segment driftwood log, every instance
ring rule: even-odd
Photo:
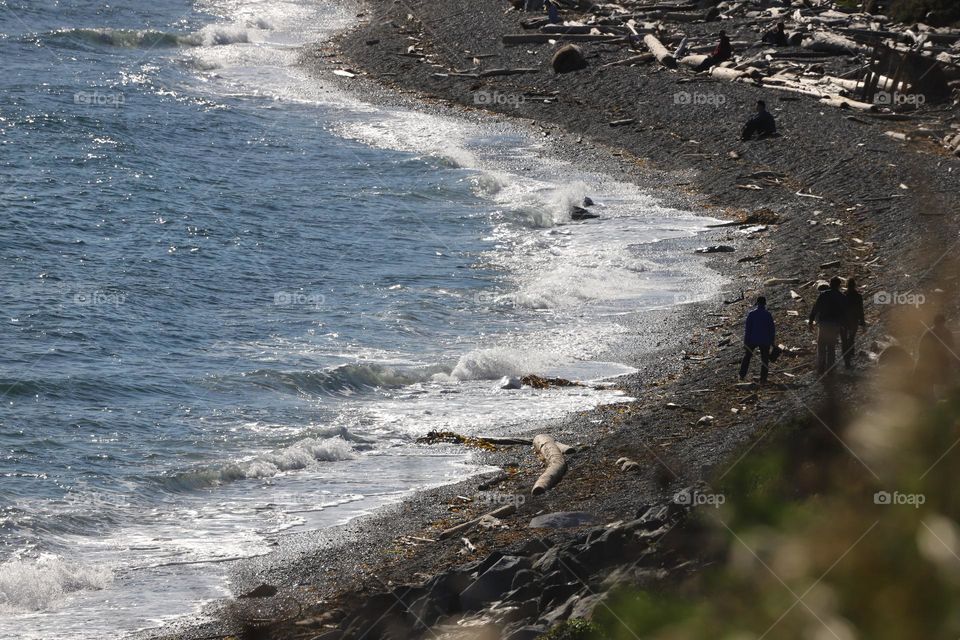
[[[650,51],[660,63],[669,68],[676,68],[677,64],[676,60],[672,53],[663,45],[657,37],[652,34],[648,34],[644,36],[644,42]]]
[[[567,470],[567,465],[560,446],[552,436],[541,434],[535,437],[533,441],[533,448],[543,460],[546,468],[536,481],[532,490],[532,495],[538,495],[543,493],[555,486],[561,481]]]

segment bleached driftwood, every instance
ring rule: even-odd
[[[545,434],[540,434],[533,439],[533,448],[544,461],[546,468],[536,481],[532,490],[533,495],[539,495],[557,485],[566,473],[567,465],[560,447],[553,437]]]
[[[677,64],[676,60],[672,53],[663,45],[657,37],[652,34],[648,34],[644,36],[644,42],[650,51],[656,58],[658,62],[669,68],[675,68]]]

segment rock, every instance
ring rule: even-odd
[[[712,246],[702,247],[695,250],[695,253],[702,254],[733,252],[736,251],[734,247],[726,245],[714,245]]]
[[[551,62],[551,67],[555,73],[561,74],[585,69],[588,65],[582,49],[575,45],[569,44],[560,48],[553,56]]]
[[[238,596],[239,599],[245,599],[268,598],[275,596],[278,592],[278,588],[272,585],[262,584],[251,591],[245,594]]]
[[[549,576],[553,574],[555,580],[557,575],[562,575],[569,579],[586,579],[590,574],[581,564],[572,553],[572,545],[566,543],[552,547],[535,561],[533,568],[538,571]],[[543,582],[546,584],[548,580],[544,578]]]
[[[463,610],[468,611],[478,610],[488,603],[497,599],[509,590],[516,573],[522,569],[530,569],[530,559],[517,556],[506,556],[501,558],[492,566],[484,572],[460,594],[460,603]]]
[[[620,468],[624,472],[631,472],[640,469],[640,464],[635,461],[628,461]]]
[[[713,423],[715,419],[713,415],[706,415],[702,417],[697,421],[697,425],[704,426],[709,425]]]
[[[575,594],[570,596],[567,600],[547,613],[542,616],[538,622],[541,622],[547,626],[552,627],[558,623],[567,619],[576,603],[579,599],[579,595]]]
[[[575,618],[590,619],[596,607],[607,602],[608,598],[608,593],[598,593],[596,594],[586,595],[575,602],[569,616],[571,618]]]
[[[573,206],[571,213],[571,219],[575,221],[599,218],[599,214],[593,213],[584,208],[577,206]]]
[[[552,583],[542,589],[539,599],[539,610],[546,610],[553,606],[566,600],[573,594],[580,590],[582,583],[576,579],[571,579],[560,572],[555,572],[556,578],[545,579],[545,583],[549,581]]]
[[[519,377],[505,377],[500,380],[499,385],[499,389],[522,389],[522,383]]]
[[[591,514],[584,512],[558,512],[537,516],[530,520],[529,528],[553,528],[557,529],[568,528],[597,524],[597,519]]]
[[[593,200],[589,197],[585,196],[583,200],[582,205],[584,207],[589,207],[594,205],[595,204]]]

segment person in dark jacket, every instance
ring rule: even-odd
[[[766,300],[765,296],[758,296],[755,308],[748,313],[745,324],[744,341],[745,351],[740,365],[739,377],[742,382],[746,377],[754,350],[759,350],[761,362],[761,370],[760,379],[761,383],[766,383],[768,376],[768,367],[770,351],[775,341],[775,325],[772,315],[766,308]]]
[[[719,33],[719,42],[713,51],[701,64],[696,70],[699,71],[705,71],[720,63],[732,58],[733,51],[731,43],[725,31],[721,30]]]
[[[811,328],[817,326],[817,370],[820,375],[832,372],[835,364],[836,354],[836,344],[842,332],[847,315],[847,299],[840,290],[842,281],[839,277],[835,277],[830,280],[830,288],[820,293],[811,311],[808,321]]]
[[[866,326],[865,321],[863,297],[857,289],[857,285],[854,279],[850,277],[847,281],[845,296],[847,305],[843,331],[841,337],[841,346],[846,369],[851,369],[854,355],[855,339],[858,329]]]
[[[741,139],[745,141],[751,139],[755,133],[762,137],[769,136],[776,133],[776,124],[772,115],[767,111],[765,101],[759,100],[757,103],[757,111],[755,115],[747,121],[742,130]]]
[[[787,46],[789,43],[789,39],[785,31],[785,24],[779,21],[775,28],[769,31],[763,35],[762,40],[764,43],[771,44],[775,46]]]

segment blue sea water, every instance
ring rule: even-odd
[[[301,48],[349,25],[358,7],[321,0],[116,0],[0,0],[0,206],[0,318],[0,636],[8,638],[116,638],[197,611],[201,603],[230,593],[221,561],[267,553],[279,535],[342,523],[419,487],[452,481],[478,469],[463,450],[418,446],[414,439],[432,429],[502,433],[624,396],[592,390],[504,391],[496,382],[501,376],[538,373],[598,380],[630,370],[609,357],[611,346],[630,336],[632,312],[711,295],[720,280],[679,248],[712,220],[663,207],[638,188],[549,158],[538,141],[506,122],[475,123],[366,104],[301,65]],[[601,220],[572,224],[569,209],[588,194],[597,202]]]

